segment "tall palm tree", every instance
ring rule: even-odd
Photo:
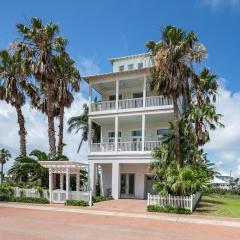
[[[26,138],[27,132],[25,128],[25,121],[22,110],[22,107],[25,103],[25,92],[29,93],[34,90],[31,83],[27,83],[26,79],[29,74],[26,68],[22,68],[22,60],[19,53],[15,51],[13,54],[5,50],[0,52],[0,99],[4,100],[8,103],[12,105],[15,109],[17,113],[17,118],[19,126],[20,146],[20,156],[26,156]]]
[[[72,117],[68,120],[68,126],[69,124],[68,131],[70,134],[74,129],[76,134],[77,133],[80,131],[82,131],[81,138],[78,148],[77,152],[79,152],[83,142],[88,140],[88,131],[89,133],[88,118],[89,108],[87,104],[84,104],[83,107],[83,111],[81,115]],[[99,141],[100,137],[100,126],[93,122],[92,126],[92,130],[93,140],[95,142]]]
[[[176,161],[180,163],[180,141],[178,119],[179,115],[178,102],[179,97],[184,96],[190,96],[189,85],[189,79],[195,74],[192,63],[194,62],[199,63],[206,55],[205,47],[200,43],[195,33],[191,32],[187,33],[181,29],[174,26],[166,26],[162,32],[162,40],[159,42],[151,41],[147,42],[146,46],[153,56],[154,58],[155,65],[152,72],[152,79],[150,83],[150,89],[155,90],[162,95],[173,99],[174,117],[175,136],[176,146]]]
[[[3,173],[3,167],[5,163],[9,160],[10,157],[11,159],[11,155],[9,151],[3,148],[4,149],[0,149],[0,156],[1,172],[1,183],[3,183],[4,174]]]
[[[55,56],[61,54],[65,49],[67,42],[64,38],[58,36],[59,32],[59,27],[55,24],[51,22],[48,24],[44,24],[41,19],[37,18],[32,18],[30,22],[29,26],[22,24],[17,24],[16,26],[23,39],[19,44],[20,47],[25,49],[25,57],[28,57],[32,74],[38,83],[44,86],[47,102],[48,131],[49,143],[49,149],[51,160],[54,160],[56,155],[54,119],[54,85],[56,81],[57,67],[54,60]]]

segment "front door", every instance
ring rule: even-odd
[[[129,174],[123,173],[125,174],[121,174],[121,197],[124,198],[133,198],[135,194],[135,175],[133,174]]]

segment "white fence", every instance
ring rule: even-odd
[[[147,204],[149,205],[153,205],[164,206],[170,205],[175,208],[183,208],[188,209],[192,211],[196,208],[197,204],[198,203],[200,199],[202,194],[201,192],[196,192],[198,193],[188,196],[175,196],[169,195],[165,196],[157,195],[153,195],[149,193],[148,194],[148,200]]]
[[[39,192],[36,189],[32,188],[31,189],[21,188],[16,187],[15,189],[14,187],[14,196],[17,197],[21,197],[19,196],[23,195],[27,197],[41,198],[39,197],[41,197]],[[42,198],[43,197],[47,199],[49,199],[49,195],[48,190],[43,190]]]

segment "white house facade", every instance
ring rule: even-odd
[[[96,170],[99,166],[101,170],[101,193],[104,195],[112,195],[115,199],[122,198],[133,198],[142,199],[146,198],[148,192],[152,193],[152,187],[153,181],[149,167],[152,160],[151,151],[160,144],[162,135],[167,131],[168,124],[173,118],[173,106],[171,100],[158,95],[157,93],[149,90],[149,84],[151,73],[152,62],[149,54],[140,54],[123,57],[110,59],[113,68],[113,72],[104,74],[83,77],[89,84],[89,150],[88,157],[90,169],[90,185],[91,189],[95,194],[96,178]],[[97,140],[92,134],[92,127],[94,123],[100,126],[100,135]]]

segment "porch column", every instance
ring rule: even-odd
[[[90,82],[89,85],[89,112],[91,112],[91,108],[92,98],[92,88]]]
[[[143,87],[143,106],[145,109],[146,105],[146,86],[147,78],[145,74],[144,78]]]
[[[120,191],[119,192],[120,179],[119,181],[120,177],[120,172],[119,163],[117,162],[113,162],[112,165],[112,197],[115,199],[119,199],[119,193]]]
[[[64,174],[62,173],[60,173],[60,189],[63,190],[64,176]]]
[[[88,118],[88,125],[89,129],[88,134],[88,152],[90,153],[91,152],[92,138],[92,119],[90,118]]]
[[[49,168],[49,201],[51,204],[53,200],[52,197],[52,189],[53,185],[52,180],[52,174],[53,176],[52,170],[53,169]]]
[[[144,151],[145,139],[145,114],[143,114],[142,117],[142,151]]]
[[[67,167],[66,172],[66,200],[70,199],[69,198],[69,194],[70,182],[70,177],[69,170]]]
[[[119,121],[118,120],[118,116],[115,116],[115,150],[117,153],[118,149],[118,125]]]
[[[96,164],[94,163],[90,163],[89,165],[88,178],[88,182],[90,189],[88,189],[92,191],[92,195],[94,196],[95,194],[96,186],[95,188],[96,182]]]
[[[119,80],[116,80],[116,110],[118,110],[119,98]]]
[[[80,168],[76,175],[76,191],[79,191],[80,189]]]

